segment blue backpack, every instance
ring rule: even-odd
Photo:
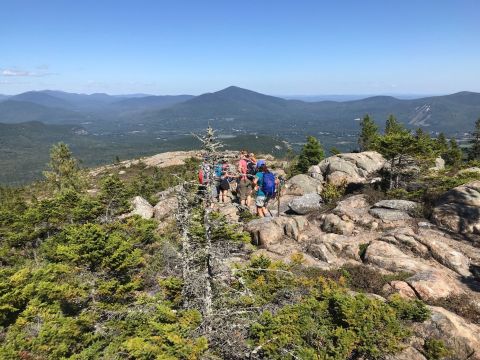
[[[222,164],[217,164],[215,167],[215,174],[217,177],[221,177],[223,173],[223,168]]]
[[[272,173],[268,172],[263,174],[262,189],[262,190],[265,194],[268,197],[274,197],[275,195],[275,175]]]

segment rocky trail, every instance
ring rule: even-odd
[[[305,265],[328,271],[347,266],[367,268],[382,276],[403,274],[390,281],[376,295],[383,299],[396,293],[403,297],[420,299],[430,305],[432,316],[428,321],[415,325],[415,334],[406,350],[390,359],[426,359],[419,350],[425,338],[433,337],[441,339],[455,352],[451,359],[480,359],[480,248],[476,239],[480,229],[480,182],[476,181],[453,189],[440,198],[433,211],[430,219],[422,218],[421,203],[398,199],[372,201],[368,194],[357,191],[345,196],[333,204],[325,204],[321,194],[327,186],[370,184],[377,182],[378,173],[385,165],[385,161],[380,154],[373,152],[335,155],[310,168],[308,173],[295,176],[287,181],[280,200],[280,207],[277,202],[270,204],[271,217],[242,222],[240,214],[241,208],[235,203],[215,204],[213,208],[225,216],[229,222],[240,225],[251,234],[253,244],[258,246],[255,252],[288,262],[294,254],[301,254]],[[134,213],[147,218],[154,217],[164,223],[173,216],[177,207],[176,188],[158,194],[159,202],[154,207],[139,197],[134,199]],[[282,172],[281,164],[276,164],[276,171]],[[456,308],[455,301],[463,305]]]

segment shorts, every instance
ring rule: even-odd
[[[220,185],[220,189],[223,191],[229,190],[230,188],[230,182],[229,184],[228,180],[225,179],[221,181]]]
[[[267,201],[267,197],[265,196],[257,196],[255,202],[256,206],[261,208],[266,206]]]
[[[240,199],[241,200],[245,200],[251,195],[252,191],[252,189],[251,188],[237,187],[237,194]]]

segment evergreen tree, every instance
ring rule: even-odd
[[[331,147],[329,151],[331,155],[332,156],[340,154],[342,152],[337,148],[335,147]]]
[[[480,158],[480,117],[475,123],[475,127],[473,132],[471,133],[472,137],[470,141],[470,145],[471,145],[468,151],[468,156],[469,160],[479,160]]]
[[[448,151],[445,154],[444,159],[447,165],[449,165],[455,168],[459,167],[463,159],[463,152],[454,138],[451,138]]]
[[[298,159],[297,168],[299,172],[303,173],[307,172],[309,167],[317,164],[324,159],[324,151],[319,141],[312,136],[307,137],[307,143],[303,147],[300,154]]]
[[[400,187],[400,182],[415,176],[415,172],[410,171],[415,167],[424,169],[432,166],[435,158],[439,155],[439,151],[437,147],[437,141],[432,140],[429,134],[424,132],[422,129],[417,129],[414,135],[398,123],[395,123],[395,119],[386,122],[389,126],[389,133],[382,136],[377,137],[373,148],[384,156],[389,162],[389,189]]]
[[[388,135],[400,133],[406,131],[406,130],[403,125],[399,122],[393,114],[391,114],[388,118],[386,122],[385,130],[385,134]]]
[[[361,131],[358,141],[359,146],[361,151],[366,151],[372,149],[373,143],[376,137],[378,137],[378,127],[368,114],[363,117],[360,123]]]
[[[425,132],[420,128],[418,128],[415,133],[416,146],[415,155],[419,160],[423,160],[430,161],[436,157],[441,154],[437,148],[436,141],[432,140],[429,134]],[[447,146],[448,148],[448,143]]]
[[[447,140],[443,132],[441,132],[438,136],[436,140],[435,139],[435,144],[437,149],[443,157],[443,153],[444,154],[448,151],[449,147],[448,141]]]
[[[48,165],[50,170],[43,173],[48,182],[57,190],[64,190],[69,189],[80,190],[84,187],[85,183],[84,177],[77,160],[74,157],[68,146],[62,142],[52,146],[50,152],[50,161]]]
[[[100,198],[105,207],[105,217],[107,221],[111,220],[114,216],[122,213],[127,211],[129,207],[128,202],[128,193],[125,185],[117,175],[111,175],[104,177],[101,181],[101,185]]]

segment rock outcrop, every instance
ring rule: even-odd
[[[414,324],[415,335],[422,339],[438,339],[443,340],[446,346],[450,348],[452,356],[448,359],[459,359],[480,360],[480,326],[468,322],[459,316],[441,307],[429,307],[432,312],[432,317],[423,323]]]
[[[282,216],[280,217],[267,217],[250,221],[250,222],[245,225],[244,229],[251,234],[253,242],[258,245],[268,248],[276,244],[280,243],[282,239],[287,238],[299,241],[300,233],[306,229],[308,225],[308,221],[303,216],[288,217]]]
[[[323,216],[322,217],[323,222],[322,226],[322,230],[328,233],[334,233],[344,235],[351,235],[354,229],[354,224],[351,222],[342,220],[338,215],[332,214],[328,214]]]
[[[300,174],[291,178],[286,182],[285,187],[285,195],[293,195],[300,196],[311,193],[320,194],[322,190],[322,181],[309,176],[304,174]]]
[[[170,197],[159,201],[153,208],[154,212],[154,218],[160,221],[173,216],[175,212],[178,207],[178,202],[176,197]]]
[[[230,222],[238,222],[239,218],[238,209],[236,205],[231,203],[226,203],[228,204],[222,204],[222,205],[218,207],[218,212],[223,215],[224,215],[226,219]]]
[[[407,279],[406,281],[415,292],[418,298],[425,301],[442,299],[452,295],[461,295],[465,293],[455,280],[445,272],[436,270],[429,270],[427,271],[422,271]]]
[[[415,258],[404,253],[394,245],[383,241],[375,241],[369,245],[365,253],[364,259],[368,263],[389,271],[396,272],[416,273],[430,270],[431,266],[420,259]]]
[[[366,151],[368,152],[356,153],[349,153],[339,154],[328,158],[319,163],[319,165],[323,178],[329,183],[336,185],[340,185],[343,183],[366,183],[370,177],[371,177],[383,167],[385,163],[385,160],[381,154],[373,151]]]
[[[186,160],[190,158],[200,158],[200,155],[198,151],[177,151],[173,152],[167,152],[161,153],[151,156],[133,160],[126,160],[121,162],[117,164],[101,166],[90,171],[90,175],[94,177],[107,171],[111,171],[118,168],[129,168],[133,165],[142,163],[149,167],[156,167],[160,168],[177,165],[184,165]]]
[[[315,179],[322,181],[324,180],[320,166],[316,165],[312,165],[308,170],[308,175],[314,178]]]
[[[145,219],[150,219],[153,217],[154,213],[154,209],[152,205],[146,200],[140,196],[136,196],[132,201],[132,205],[133,209],[130,214],[131,215],[138,215]]]
[[[411,218],[410,214],[414,214],[419,208],[419,204],[412,201],[391,199],[393,200],[383,200],[376,203],[373,206],[369,211],[370,214],[375,217],[384,221],[392,221],[407,220]]]
[[[473,233],[480,234],[480,181],[474,181],[467,184],[456,187],[450,190],[440,197],[433,210],[432,215],[432,221],[442,228],[457,233],[469,234]]]
[[[296,197],[289,202],[288,206],[294,213],[302,215],[307,214],[316,211],[320,209],[323,203],[322,199],[319,194],[313,193],[309,193],[302,196]]]

